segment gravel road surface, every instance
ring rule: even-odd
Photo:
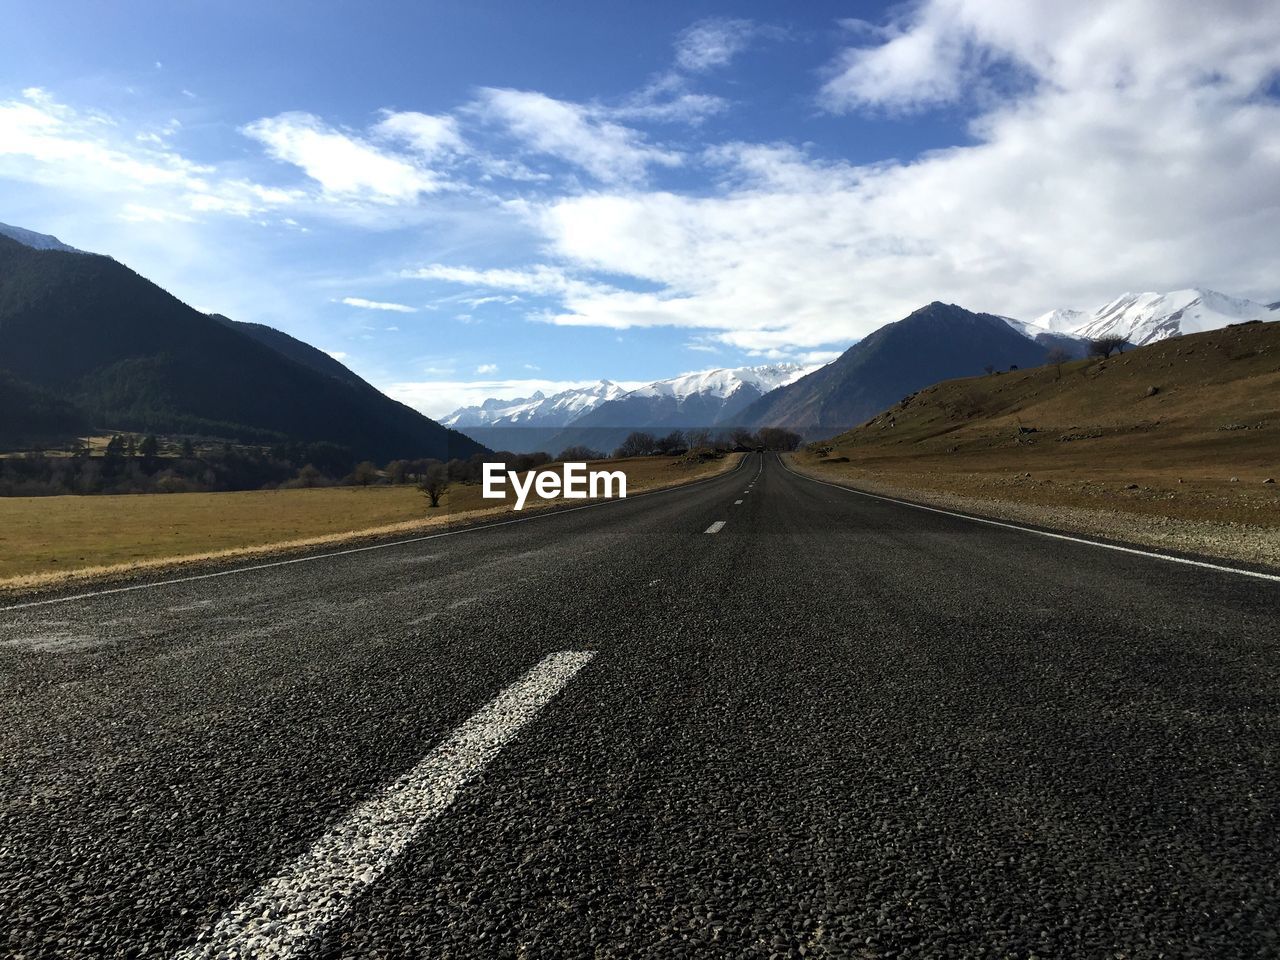
[[[1280,583],[1059,540],[858,496],[793,474],[772,454],[749,456],[738,470],[693,486],[435,539],[238,573],[0,611],[0,957],[600,958],[661,957],[1280,957]]]

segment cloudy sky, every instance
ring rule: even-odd
[[[1264,301],[1280,299],[1280,22],[1273,0],[1085,0],[923,0],[915,3],[434,0],[414,3],[138,1],[128,3],[0,1],[0,219],[114,256],[197,307],[276,326],[332,352],[374,383],[434,416],[489,395],[510,396],[602,378],[638,382],[717,365],[829,358],[868,332],[934,298],[1027,319],[1058,306],[1092,308],[1122,292],[1202,285]]]

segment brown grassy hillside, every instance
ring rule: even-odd
[[[1063,507],[1098,507],[1151,516],[1280,527],[1280,483],[1264,483],[1269,477],[1280,481],[1280,323],[1253,323],[1164,341],[1117,356],[940,383],[920,391],[861,426],[797,457],[797,466],[823,475],[893,484],[898,487]]]

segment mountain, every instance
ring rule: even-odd
[[[6,236],[32,249],[47,250],[57,250],[70,253],[81,253],[84,252],[63,243],[54,236],[38,233],[27,229],[6,224],[0,222],[0,236]]]
[[[220,314],[209,314],[210,317],[246,335],[291,359],[317,372],[340,380],[348,384],[368,386],[367,382],[330,355],[284,332],[260,323],[233,320]]]
[[[1071,359],[1078,359],[1087,355],[1090,343],[1088,339],[1079,335],[1063,330],[1056,331],[1052,326],[1043,326],[1037,321],[1024,321],[1002,316],[1002,319],[1017,332],[1041,345],[1047,354],[1049,350],[1056,348],[1063,350]],[[1061,324],[1065,319],[1062,315],[1080,314],[1079,312],[1066,310],[1044,315],[1040,320],[1046,320],[1050,324]]]
[[[1090,339],[1116,335],[1135,345],[1143,345],[1170,337],[1219,329],[1231,324],[1253,320],[1277,320],[1276,306],[1228,296],[1211,290],[1194,288],[1164,293],[1126,293],[1085,316],[1069,332]],[[1079,317],[1079,311],[1054,311],[1053,314],[1075,314]],[[1035,322],[1041,326],[1049,326],[1039,317]]]
[[[97,427],[192,434],[253,442],[285,440],[335,443],[350,449],[355,457],[384,461],[395,458],[468,456],[484,448],[384,395],[346,369],[336,373],[299,342],[280,334],[247,333],[240,325],[199,312],[109,257],[30,247],[0,236],[0,363],[16,380],[61,397],[84,410]]]
[[[461,431],[491,449],[522,453],[546,450],[550,441],[560,430],[599,405],[626,394],[626,388],[605,379],[588,387],[570,389],[547,396],[539,391],[528,397],[507,400],[490,398],[479,405],[460,408],[442,419],[442,424]]]
[[[519,426],[563,426],[602,403],[623,395],[627,389],[607,380],[602,380],[592,386],[561,391],[549,397],[538,391],[529,397],[508,400],[487,399],[481,405],[460,408],[442,419],[441,424],[453,428]]]
[[[989,365],[1001,370],[1011,366],[1030,367],[1044,363],[1046,348],[998,316],[970,312],[960,307],[934,301],[901,320],[882,327],[847,350],[833,362],[767,394],[743,410],[738,419],[750,427],[779,426],[795,430],[810,438],[831,436],[859,424],[907,394],[939,381],[981,373]]]
[[[1276,499],[1260,481],[1276,476],[1280,416],[1280,323],[1250,323],[1160,341],[1102,360],[1025,369],[995,378],[982,376],[937,383],[905,397],[856,428],[829,439],[824,456],[798,455],[799,462],[834,477],[847,476],[910,488],[916,486],[968,496],[1029,501],[1043,505],[1144,511],[1157,504],[1159,514],[1201,522],[1210,516],[1232,523],[1275,507]],[[1248,486],[1257,490],[1252,496],[1233,493]]]
[[[9,445],[18,445],[47,438],[75,436],[89,429],[91,422],[85,411],[62,397],[18,379],[6,370],[0,370],[0,442]]]
[[[680,429],[738,426],[743,411],[766,394],[803,376],[812,369],[792,362],[735,368],[721,368],[690,373],[645,385],[599,405],[577,419],[565,430],[547,440],[544,448],[553,453],[568,446],[583,445],[603,451],[614,449],[627,434],[637,430],[661,434]]]
[[[1070,334],[1088,322],[1089,314],[1084,311],[1066,308],[1059,308],[1048,312],[1033,319],[1030,323],[1035,328],[1052,332]]]

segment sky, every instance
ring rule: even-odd
[[[202,310],[273,325],[330,352],[378,387],[433,416],[491,396],[513,397],[597,381],[642,382],[711,367],[829,360],[865,334],[935,299],[1027,320],[1057,307],[1094,308],[1124,292],[1202,286],[1271,303],[1280,296],[1280,19],[1273,0],[1083,0],[921,0],[909,4],[573,0],[438,0],[408,3],[307,2],[0,0],[0,219],[114,257]]]

